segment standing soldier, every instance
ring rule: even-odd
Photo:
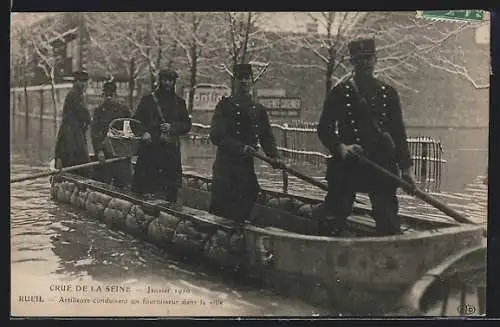
[[[116,100],[116,84],[112,81],[106,81],[103,86],[104,102],[98,107],[94,111],[91,127],[91,131],[93,147],[99,161],[103,163],[105,159],[113,156],[106,144],[106,136],[110,122],[118,118],[130,118],[131,114],[129,109]],[[112,183],[118,187],[127,188],[130,186],[132,177],[132,168],[129,160],[122,161],[96,167],[94,171],[95,177],[98,180],[108,184]]]
[[[328,148],[332,155],[328,162],[327,175],[329,189],[325,201],[326,214],[333,216],[334,234],[341,235],[345,228],[347,219],[351,213],[356,192],[368,193],[372,204],[372,213],[376,223],[377,235],[401,235],[400,223],[398,216],[397,184],[372,168],[356,160],[357,154],[361,154],[397,175],[400,169],[403,179],[415,186],[410,170],[412,164],[398,93],[393,87],[375,78],[373,74],[376,62],[375,39],[361,39],[349,43],[350,60],[354,68],[353,77],[335,86],[328,94],[324,104],[318,127],[318,135],[323,145]]]
[[[252,82],[252,75],[251,64],[239,64],[234,67],[233,71],[235,83],[234,93],[230,97],[224,98],[217,104],[211,124],[210,140],[217,148],[216,158],[213,169],[213,182],[211,196],[210,213],[233,220],[241,225],[249,218],[259,191],[259,186],[254,168],[254,160],[251,152],[255,152],[259,141],[268,156],[275,159],[274,167],[279,167],[281,163],[277,160],[278,154],[275,139],[272,132],[267,112],[263,106],[253,101],[249,92]]]
[[[133,191],[143,194],[150,194],[160,192],[164,194],[166,200],[170,202],[176,202],[178,190],[182,184],[182,173],[180,143],[179,136],[187,134],[191,128],[191,120],[186,108],[185,100],[178,96],[175,92],[175,85],[178,75],[174,70],[166,69],[159,72],[159,87],[151,93],[142,97],[135,114],[134,118],[140,121],[144,130],[143,142],[139,148],[133,183]]]
[[[78,71],[73,74],[74,81],[73,86],[66,97],[64,102],[61,125],[58,132],[55,149],[55,165],[56,169],[82,164],[89,162],[89,158],[86,135],[87,129],[91,121],[91,117],[85,102],[84,95],[88,80],[88,73],[84,71]],[[75,173],[89,177],[89,171],[85,169],[81,169]]]

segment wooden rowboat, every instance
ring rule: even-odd
[[[298,297],[316,305],[326,307],[344,315],[377,315],[395,311],[410,303],[409,291],[420,278],[452,256],[480,246],[484,240],[482,227],[401,215],[405,235],[385,237],[375,237],[374,221],[369,217],[369,208],[357,206],[349,222],[349,237],[340,238],[316,236],[321,199],[317,199],[267,190],[261,191],[250,222],[242,228],[235,226],[232,221],[207,213],[210,195],[211,179],[191,174],[184,174],[180,197],[183,205],[173,205],[157,199],[146,199],[130,192],[72,174],[67,173],[54,176],[51,180],[51,196],[56,201],[72,205],[88,212],[89,216],[104,221],[110,228],[117,228],[169,251],[177,251],[225,267],[237,267],[248,276],[258,278],[266,285],[284,295]]]
[[[486,314],[486,268],[487,252],[486,243],[479,246],[463,250],[450,256],[440,264],[428,271],[408,289],[407,293],[402,297],[401,308],[406,314],[438,316],[477,316]]]

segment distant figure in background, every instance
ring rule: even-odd
[[[88,80],[88,73],[84,71],[78,71],[73,74],[74,81],[73,86],[66,97],[64,103],[62,117],[62,121],[57,136],[55,151],[55,165],[56,169],[82,164],[89,162],[89,156],[86,137],[87,128],[91,122],[91,117],[86,105],[84,95]],[[82,169],[74,172],[85,177],[90,177],[88,169]]]
[[[119,103],[116,99],[117,85],[112,81],[106,81],[103,86],[103,90],[104,100],[102,104],[94,110],[91,128],[92,141],[95,152],[99,161],[104,162],[107,158],[111,158],[114,156],[106,143],[106,135],[111,121],[118,118],[131,118],[130,110],[125,106]],[[132,169],[130,160],[126,160],[100,166],[94,168],[94,178],[104,183],[111,184],[115,186],[128,189],[131,185],[132,179]]]
[[[144,130],[143,141],[139,148],[133,183],[133,191],[147,196],[158,192],[163,193],[165,200],[171,202],[177,202],[178,190],[182,185],[182,168],[179,136],[187,134],[191,128],[191,120],[186,108],[185,100],[178,96],[175,92],[175,86],[178,75],[174,70],[164,69],[159,72],[159,87],[151,93],[142,97],[135,114],[134,118],[140,121]]]
[[[353,77],[335,86],[328,94],[324,104],[318,127],[318,135],[323,145],[330,150],[332,156],[329,160],[327,169],[328,193],[325,199],[325,206],[327,217],[331,215],[334,219],[332,225],[335,235],[342,235],[346,227],[347,218],[351,214],[356,192],[368,193],[372,206],[372,213],[376,223],[376,228],[378,236],[402,234],[398,214],[397,184],[374,169],[356,160],[356,155],[361,154],[397,175],[401,172],[402,178],[411,184],[415,185],[411,172],[412,161],[407,142],[407,138],[398,93],[393,87],[375,78],[373,74],[376,62],[375,39],[362,39],[351,42],[348,46],[354,71]]]
[[[250,90],[253,80],[251,65],[247,64],[238,64],[233,69],[235,87],[232,95],[226,98],[221,99],[217,105],[211,122],[210,140],[217,148],[216,158],[213,168],[213,182],[211,194],[210,213],[226,218],[231,219],[240,224],[249,219],[257,196],[260,190],[254,167],[254,160],[252,153],[257,151],[259,141],[266,155],[275,159],[275,168],[282,164],[278,159],[278,151],[267,113],[263,106],[253,101],[250,94]]]

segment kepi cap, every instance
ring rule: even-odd
[[[368,38],[364,39],[360,39],[356,40],[350,42],[348,46],[351,59],[352,58],[361,57],[372,56],[376,54],[375,40],[372,38]]]
[[[87,72],[83,70],[80,70],[73,73],[72,76],[75,81],[87,81],[89,80],[89,76]]]
[[[178,74],[175,70],[167,68],[168,69],[162,69],[159,73],[159,77],[160,79],[175,80],[178,78]]]

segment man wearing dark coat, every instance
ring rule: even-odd
[[[412,165],[398,92],[391,86],[373,76],[376,60],[375,39],[361,39],[349,43],[350,59],[354,69],[353,77],[336,85],[328,94],[324,104],[318,127],[318,136],[322,143],[332,154],[327,166],[328,193],[325,199],[326,215],[334,218],[332,226],[336,235],[341,235],[345,229],[347,217],[351,214],[356,192],[368,193],[372,207],[372,215],[376,222],[377,235],[394,235],[401,234],[400,223],[398,216],[397,184],[391,179],[356,159],[358,153],[396,174],[401,173],[402,178],[415,186],[410,169]]]
[[[62,115],[62,121],[58,131],[55,149],[55,165],[56,169],[82,164],[89,162],[89,158],[86,135],[87,129],[91,121],[91,117],[86,105],[84,95],[85,90],[88,80],[88,73],[84,71],[78,71],[73,74],[74,81],[73,86],[66,97],[64,103]],[[86,168],[74,172],[78,174],[89,177],[89,172]]]
[[[249,218],[259,191],[259,186],[255,172],[252,152],[256,151],[259,141],[267,156],[275,159],[275,167],[279,167],[278,152],[266,110],[262,105],[253,101],[249,92],[252,82],[252,72],[250,64],[240,64],[235,66],[233,70],[235,86],[231,96],[221,99],[217,105],[211,122],[210,140],[217,148],[216,157],[213,168],[213,181],[211,193],[210,213],[226,218],[231,219],[240,224]]]
[[[141,99],[135,114],[134,118],[140,121],[144,130],[143,141],[139,148],[133,181],[133,191],[144,194],[162,193],[167,201],[176,202],[178,191],[182,184],[182,168],[179,136],[187,134],[191,128],[191,119],[187,111],[185,101],[175,93],[175,85],[178,75],[174,70],[165,69],[160,71],[158,88]]]
[[[91,132],[93,147],[99,161],[103,162],[108,158],[112,158],[113,154],[109,146],[106,141],[106,135],[108,131],[109,125],[114,119],[121,118],[131,118],[130,110],[116,100],[116,93],[117,89],[116,84],[112,81],[106,81],[103,86],[103,90],[104,100],[102,104],[94,110],[91,128]],[[94,169],[94,178],[104,183],[111,184],[123,188],[129,188],[132,178],[132,168],[129,160],[122,161],[99,166]],[[117,126],[123,125],[123,122]]]

